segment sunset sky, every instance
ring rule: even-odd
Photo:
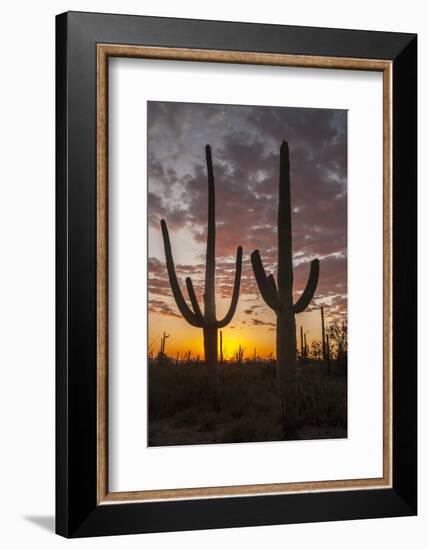
[[[314,299],[308,311],[296,316],[297,330],[303,325],[309,343],[320,338],[320,306],[325,305],[326,322],[346,319],[347,311],[347,112],[343,110],[148,102],[148,205],[149,227],[149,345],[155,355],[159,351],[160,335],[165,330],[169,336],[165,351],[173,356],[187,352],[203,357],[202,330],[190,326],[181,316],[172,297],[166,269],[160,223],[163,217],[168,224],[177,275],[186,299],[185,277],[191,276],[202,307],[206,247],[207,181],[204,146],[209,143],[212,148],[216,195],[216,290],[217,318],[223,317],[229,306],[234,281],[236,248],[240,244],[244,250],[240,297],[236,313],[231,323],[223,331],[225,354],[229,357],[240,344],[244,347],[246,356],[275,354],[275,315],[259,295],[250,263],[250,253],[259,248],[267,272],[276,272],[277,244],[276,240],[279,148],[284,139],[289,142],[290,153],[295,302],[306,284],[310,260],[320,258],[320,278]]]

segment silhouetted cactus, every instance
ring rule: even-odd
[[[331,374],[331,363],[330,358],[331,360],[330,348],[330,344],[329,335],[327,332],[326,339],[326,353],[327,369],[327,373],[330,374]]]
[[[166,361],[167,359],[167,355],[165,351],[166,339],[170,337],[170,335],[168,335],[164,332],[162,337],[161,338],[160,349],[158,353],[158,363],[159,365],[163,365]]]
[[[266,275],[260,255],[259,250],[255,250],[251,255],[252,266],[259,290],[266,304],[275,311],[277,319],[276,334],[276,340],[277,374],[285,423],[289,421],[295,414],[293,402],[295,393],[294,389],[297,371],[296,366],[296,331],[295,314],[303,312],[309,305],[313,297],[317,286],[319,274],[319,260],[315,259],[311,263],[309,276],[306,287],[297,302],[293,303],[292,233],[290,185],[290,174],[289,151],[288,143],[284,141],[281,146],[280,153],[278,214],[278,237],[277,284],[273,275]]]
[[[304,330],[303,325],[301,325],[300,328],[300,359],[305,360],[303,361],[307,360],[308,356],[308,350],[306,338],[306,334]]]
[[[326,335],[325,324],[324,307],[321,307],[321,317],[322,339],[322,347],[323,361],[327,368],[327,373],[330,374],[330,368],[329,337],[327,333]]]
[[[162,354],[165,354],[165,351],[166,339],[170,337],[170,335],[168,335],[164,332],[162,337],[161,340],[161,348],[160,350]]]
[[[303,360],[305,359],[305,352],[304,339],[303,330],[303,326],[300,326],[300,359]]]
[[[241,364],[243,360],[245,349],[240,344],[239,346],[235,351],[233,355],[235,360],[236,364]]]
[[[322,339],[323,359],[323,361],[326,361],[326,344],[325,327],[324,308],[322,307],[320,308],[321,316],[321,323]]]
[[[210,145],[205,146],[208,180],[208,218],[205,278],[204,307],[203,314],[196,296],[191,278],[186,277],[186,285],[193,310],[188,306],[182,294],[175,271],[168,230],[165,220],[161,220],[161,225],[163,237],[167,269],[172,292],[180,312],[189,324],[203,329],[205,361],[212,377],[214,390],[219,393],[219,381],[217,365],[218,343],[218,329],[225,327],[230,323],[236,310],[239,294],[242,265],[242,247],[237,247],[235,280],[231,302],[229,310],[223,319],[217,321],[215,298],[215,239],[216,235],[215,212],[215,189],[211,150]]]

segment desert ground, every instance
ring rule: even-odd
[[[332,360],[329,373],[323,361],[298,362],[297,401],[298,405],[296,431],[292,434],[285,434],[282,425],[281,404],[277,387],[275,361],[244,361],[240,364],[232,363],[220,365],[221,393],[220,405],[216,410],[210,399],[208,372],[204,363],[195,361],[177,362],[170,360],[161,365],[154,361],[149,362],[149,445],[154,446],[275,441],[295,439],[347,438],[347,365]]]

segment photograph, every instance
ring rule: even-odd
[[[147,123],[148,325],[147,333],[148,367],[148,447],[346,438],[348,433],[347,403],[348,387],[347,364],[348,347],[347,286],[347,183],[348,113],[346,109],[147,101]]]
[[[0,391],[2,460],[0,548],[62,550],[75,539],[75,550],[166,550],[262,550],[281,545],[296,549],[367,550],[379,544],[388,550],[426,548],[428,477],[421,474],[428,422],[425,334],[427,330],[428,294],[425,290],[428,194],[422,173],[427,158],[418,136],[428,125],[428,109],[420,109],[428,74],[428,20],[421,2],[301,2],[161,1],[129,2],[6,2],[2,5],[3,79],[0,89],[2,142],[0,220],[2,229]]]

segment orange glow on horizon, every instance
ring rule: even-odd
[[[149,356],[155,357],[159,350],[161,337],[164,332],[168,335],[165,351],[168,356],[183,358],[190,352],[192,358],[198,357],[202,360],[204,359],[203,330],[189,325],[184,319],[150,312],[149,317]],[[223,356],[226,361],[232,359],[235,351],[241,346],[244,350],[244,358],[252,358],[255,352],[257,357],[264,359],[275,357],[275,349],[276,331],[274,326],[256,326],[244,324],[240,320],[222,329],[223,347]],[[296,316],[296,330],[297,348],[300,349],[300,326],[303,326],[307,341],[307,346],[311,345],[312,341],[321,339],[321,326],[319,309]],[[220,331],[219,331],[218,342],[220,347]],[[275,321],[269,317],[269,321]]]

